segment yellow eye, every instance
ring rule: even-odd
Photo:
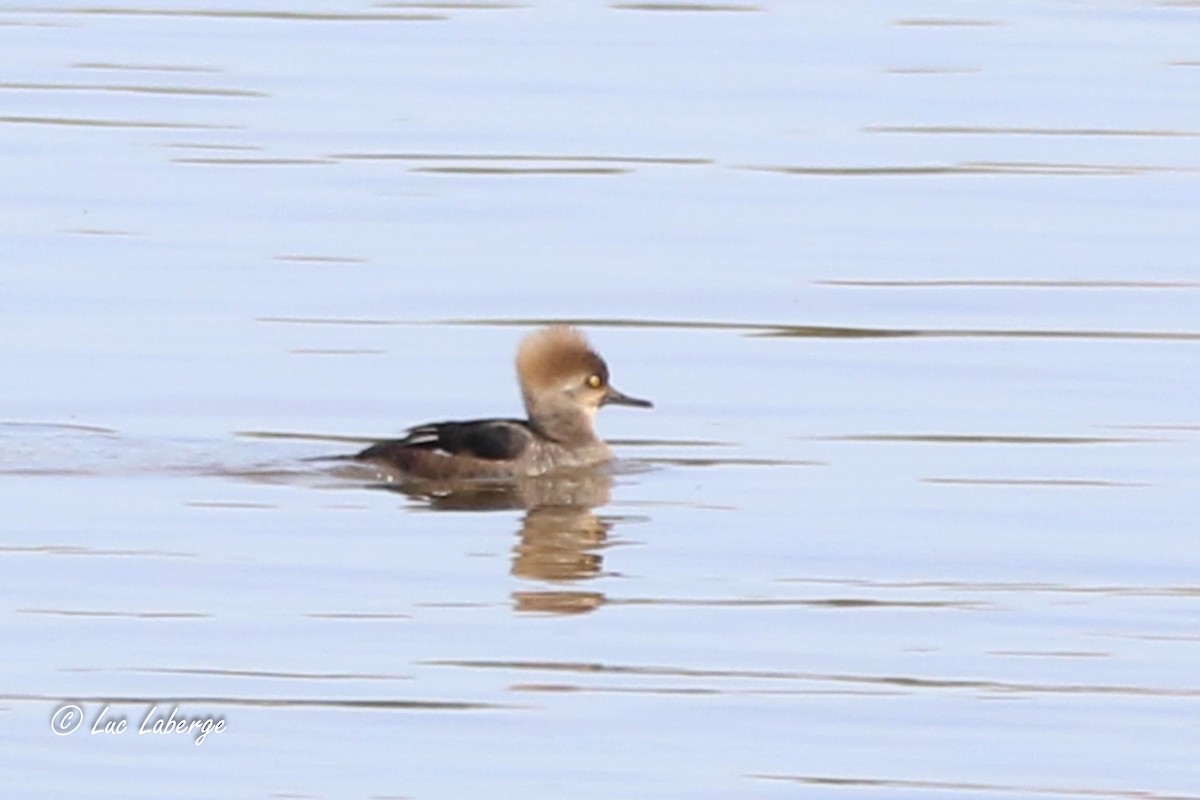
[[[588,386],[594,389],[598,389],[602,387],[604,382],[602,378],[599,374],[592,374],[587,378],[586,382]]]

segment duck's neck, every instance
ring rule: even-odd
[[[570,447],[582,447],[600,442],[594,427],[594,411],[589,412],[576,406],[564,406],[552,404],[540,404],[528,397],[525,402],[530,426],[542,436],[563,446]]]

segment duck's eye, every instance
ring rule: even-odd
[[[598,389],[602,387],[604,383],[603,378],[598,374],[592,374],[587,378],[586,382],[588,386],[594,389]]]

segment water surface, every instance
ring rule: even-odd
[[[1197,377],[1200,18],[1187,4],[578,3],[397,3],[227,8],[29,4],[1,7],[0,371],[8,377],[0,404],[0,620],[8,657],[0,671],[0,778],[19,797],[618,797],[1198,797],[1200,601],[1193,487],[1200,464]],[[610,476],[506,491],[422,497],[307,457],[346,452],[429,419],[518,414],[511,353],[527,330],[560,320],[585,326],[624,391],[656,401],[653,413],[606,409],[599,424],[622,458]],[[136,733],[144,718],[171,712],[226,723],[205,739]],[[56,737],[51,715],[76,703],[87,725]],[[126,734],[90,734],[101,714],[128,719]]]

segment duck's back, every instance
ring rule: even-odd
[[[412,428],[404,438],[381,442],[362,451],[355,456],[355,460],[376,463],[416,477],[434,480],[503,478],[526,473],[525,462],[534,439],[534,434],[525,421],[513,419],[487,419],[432,423]]]

